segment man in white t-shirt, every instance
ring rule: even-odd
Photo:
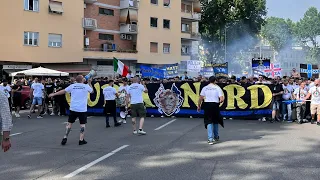
[[[120,86],[118,91],[119,95],[119,101],[120,113],[124,112],[125,116],[120,118],[122,118],[122,123],[125,124],[126,124],[127,110],[127,105],[126,107],[127,102],[126,101],[126,97],[128,93],[129,87],[128,83],[128,79],[127,78],[123,78],[123,85]]]
[[[109,80],[109,86],[103,89],[104,101],[105,99],[104,111],[106,118],[106,128],[108,128],[110,127],[109,120],[109,116],[112,116],[114,120],[114,126],[117,127],[121,125],[121,124],[117,122],[116,105],[116,100],[115,100],[118,95],[116,89],[112,86],[114,85],[114,81],[113,80]]]
[[[129,86],[127,100],[127,102],[130,102],[131,107],[131,111],[133,130],[133,134],[139,134],[144,135],[147,133],[143,130],[144,120],[145,116],[146,118],[146,109],[143,102],[143,92],[147,93],[148,91],[145,85],[143,85],[139,83],[140,79],[138,77],[134,77],[132,80],[133,83]],[[139,129],[137,132],[136,127],[136,118],[139,114],[140,120]]]
[[[35,77],[34,82],[31,86],[30,93],[30,99],[32,99],[32,103],[29,114],[28,113],[28,118],[31,118],[31,114],[37,104],[38,106],[38,114],[37,118],[44,118],[41,116],[43,100],[44,86],[43,84],[39,82],[38,78],[36,78]]]
[[[91,84],[92,80],[90,79],[88,80],[88,84],[84,84],[85,80],[83,76],[82,75],[78,75],[75,80],[77,82],[70,85],[65,89],[49,95],[49,98],[59,95],[62,95],[66,93],[71,93],[70,112],[66,128],[66,132],[64,137],[61,143],[61,145],[65,145],[67,142],[67,138],[71,130],[72,124],[77,120],[75,119],[79,118],[80,126],[80,136],[79,145],[83,145],[88,143],[84,140],[85,123],[86,125],[87,121],[87,112],[88,98],[88,94],[94,92]]]
[[[285,101],[292,99],[292,94],[294,90],[292,86],[288,84],[288,80],[284,80],[282,85],[283,89],[282,99]],[[285,121],[287,116],[287,121],[290,122],[292,122],[292,108],[291,104],[282,103],[282,109],[283,121]]]
[[[216,78],[212,75],[209,79],[210,84],[206,86],[201,90],[197,108],[198,112],[200,112],[202,103],[204,101],[203,107],[204,111],[204,122],[205,126],[207,129],[208,139],[208,143],[213,146],[214,142],[220,141],[219,140],[219,132],[218,130],[221,117],[220,113],[219,106],[224,100],[224,94],[222,90],[219,86],[215,84],[216,82]]]
[[[302,124],[303,121],[307,121],[308,120],[304,119],[306,110],[306,103],[298,102],[297,104],[296,102],[297,119],[299,124]],[[308,93],[305,89],[305,83],[303,82],[301,82],[299,87],[294,91],[293,96],[294,99],[299,101],[303,101],[305,97],[306,97]]]
[[[10,111],[11,113],[12,107],[11,103],[12,104],[11,96],[10,96],[12,88],[11,90],[11,88],[8,84],[8,81],[7,80],[3,80],[3,84],[1,85],[0,86],[0,91],[4,92],[4,93],[7,97],[8,98]]]
[[[320,86],[320,80],[318,79],[314,81],[314,86],[310,88],[308,94],[305,98],[304,100],[306,100],[310,98],[311,95],[311,105],[310,107],[312,119],[311,120],[311,124],[314,124],[315,120],[315,114],[317,114],[317,125],[319,125],[320,127],[320,89],[319,84]]]

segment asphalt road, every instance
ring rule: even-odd
[[[60,143],[65,131],[64,125],[67,117],[46,117],[42,119],[27,119],[25,114],[21,119],[14,119],[14,126],[12,140],[12,149],[7,153],[0,152],[0,180],[25,180],[30,179],[53,180],[69,179],[94,180],[200,180],[212,179],[217,180],[251,180],[278,179],[302,180],[320,179],[320,128],[315,125],[307,124],[300,125],[296,124],[278,123],[271,124],[266,122],[238,120],[226,120],[224,129],[220,129],[221,142],[211,146],[206,143],[207,138],[202,119],[176,118],[147,118],[145,124],[145,130],[148,134],[144,136],[132,135],[131,124],[126,124],[120,127],[105,129],[104,117],[90,117],[87,124],[86,135],[87,145],[78,146],[79,134],[79,124],[75,123],[66,146],[61,146]]]

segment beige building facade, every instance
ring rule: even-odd
[[[19,65],[19,70],[25,67],[42,66],[77,74],[85,73],[92,68],[101,69],[100,77],[112,74],[112,61],[114,57],[124,62],[134,73],[138,64],[171,64],[186,60],[194,60],[197,54],[198,42],[201,38],[198,34],[198,23],[200,19],[200,2],[196,0],[97,0],[72,1],[68,0],[22,0],[18,2],[5,0],[2,4],[0,13],[3,26],[1,30],[3,40],[0,45],[0,65],[5,65],[7,73],[11,71],[6,68]]]

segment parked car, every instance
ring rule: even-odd
[[[21,102],[22,108],[26,109],[30,109],[31,105],[30,92],[30,87],[28,86],[23,86],[23,87],[21,91]]]

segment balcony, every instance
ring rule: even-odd
[[[97,21],[96,19],[88,18],[83,18],[83,28],[87,30],[93,30],[97,29]]]
[[[138,32],[138,26],[135,24],[123,24],[125,25],[121,25],[120,28],[120,33],[125,34],[137,34]]]
[[[84,48],[84,57],[82,58],[89,59],[113,59],[113,57],[115,57],[119,59],[130,60],[137,60],[137,52],[136,50],[132,50],[110,49],[110,52],[108,49],[98,48]]]
[[[138,0],[121,0],[120,3],[120,9],[127,9],[129,8],[134,9],[138,9]]]
[[[85,0],[83,1],[87,4],[91,4],[99,1],[97,0]]]
[[[201,20],[201,14],[197,13],[192,13],[191,11],[185,10],[181,10],[181,16],[182,20],[190,22],[196,22]]]
[[[182,31],[182,36],[180,37],[184,40],[198,41],[201,40],[201,35],[198,33],[187,31]]]

